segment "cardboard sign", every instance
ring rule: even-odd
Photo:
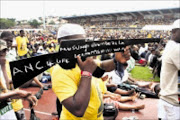
[[[64,40],[61,42],[61,46],[59,50],[59,52],[50,54],[42,55],[21,60],[10,62],[10,66],[12,78],[14,86],[14,88],[16,88],[22,85],[33,78],[46,70],[56,64],[59,64],[62,68],[67,69],[69,69],[74,68],[77,61],[76,59],[79,54],[81,57],[85,57],[98,55],[110,53],[119,52],[123,52],[124,48],[128,45],[138,44],[154,42],[160,42],[160,41],[159,37],[155,39],[136,39],[116,40],[92,41],[80,40],[67,40],[69,41]]]

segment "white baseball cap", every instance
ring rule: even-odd
[[[77,35],[85,35],[85,31],[83,27],[77,24],[72,24],[68,23],[63,25],[59,28],[57,36],[57,38],[60,38],[68,36]]]
[[[180,28],[180,19],[176,19],[178,20],[174,21],[173,25],[172,23],[172,28],[170,29],[173,29]]]

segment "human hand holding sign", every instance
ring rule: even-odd
[[[93,58],[88,57],[88,59],[87,57],[85,61],[82,61],[80,57],[80,56],[77,56],[78,65],[82,71],[87,71],[91,73],[93,73],[95,70],[97,66],[93,59]]]

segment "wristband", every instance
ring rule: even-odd
[[[93,74],[87,71],[81,71],[81,76],[86,76],[91,77],[92,75]]]

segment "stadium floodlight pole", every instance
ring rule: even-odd
[[[43,25],[44,31],[46,29],[46,25],[45,20],[46,22],[45,11],[45,0],[43,0]]]

